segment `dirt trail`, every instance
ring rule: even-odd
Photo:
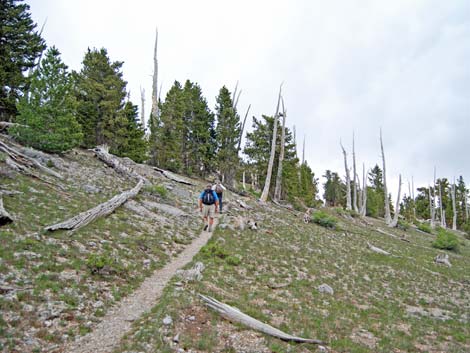
[[[210,238],[212,233],[203,231],[198,238],[194,240],[191,244],[172,261],[144,281],[140,288],[136,290],[133,294],[123,300],[119,305],[112,309],[104,316],[102,321],[93,331],[71,343],[66,347],[65,351],[71,353],[109,353],[117,346],[126,332],[130,330],[133,321],[137,319],[144,313],[150,310],[155,305],[168,281],[175,275],[176,271],[189,263],[192,259],[207,242]],[[217,219],[215,219],[214,226],[217,224]]]

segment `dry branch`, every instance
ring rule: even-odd
[[[129,199],[135,197],[139,192],[144,184],[144,180],[140,179],[137,185],[132,189],[115,196],[111,199],[91,209],[81,213],[63,222],[53,225],[46,227],[45,230],[50,231],[54,231],[60,229],[68,229],[75,230],[80,228],[90,223],[94,220],[102,216],[105,216],[111,213]]]
[[[27,174],[33,174],[25,169],[33,167],[38,169],[59,179],[63,179],[62,175],[44,166],[34,159],[22,153],[16,149],[7,145],[2,141],[0,141],[0,151],[1,151],[7,154],[11,161],[6,161],[9,166],[18,171],[23,172]]]
[[[230,306],[221,302],[220,302],[213,298],[199,294],[199,296],[207,306],[214,310],[230,321],[242,324],[250,328],[285,341],[291,341],[301,343],[323,344],[323,342],[317,339],[313,339],[303,338],[291,335],[277,329],[267,324],[261,322],[245,314],[236,308]]]
[[[98,146],[93,150],[97,157],[107,165],[115,169],[118,173],[122,174],[127,177],[131,178],[135,178],[138,180],[143,179],[145,183],[150,183],[146,179],[137,173],[131,168],[121,163],[117,157],[113,155],[108,152],[108,146]]]
[[[182,178],[177,175],[165,170],[161,169],[157,167],[153,167],[153,169],[161,173],[167,178],[174,181],[187,185],[194,185],[194,184]]]
[[[373,251],[380,254],[386,255],[390,255],[390,253],[384,250],[379,248],[372,245],[368,242],[367,243],[368,247]]]

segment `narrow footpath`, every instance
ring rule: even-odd
[[[86,335],[79,338],[65,347],[65,352],[72,353],[108,353],[117,347],[125,333],[129,331],[133,321],[137,320],[142,314],[151,310],[156,304],[169,280],[175,275],[177,270],[181,269],[187,264],[192,261],[193,258],[211,237],[212,233],[204,231],[190,244],[174,259],[163,268],[157,271],[150,277],[146,279],[136,291],[113,308],[104,316],[100,324],[91,332]],[[217,218],[214,221],[214,228],[217,224]]]

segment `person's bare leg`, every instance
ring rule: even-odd
[[[212,227],[214,222],[214,218],[210,217],[209,220],[209,226],[208,231],[210,232],[212,231]]]

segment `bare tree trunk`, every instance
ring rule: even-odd
[[[252,190],[255,190],[255,177],[253,173],[251,173],[251,184]]]
[[[363,183],[362,196],[361,209],[360,213],[362,217],[365,217],[366,216],[367,196],[367,180],[365,170],[365,166],[363,163]]]
[[[273,137],[272,136],[271,152],[268,167],[267,174],[262,194],[260,198],[260,202],[266,202],[268,197],[271,180],[274,161],[276,144],[277,134],[277,129],[279,113],[279,109],[281,97],[282,83],[280,86],[276,111],[274,118]]]
[[[395,210],[394,216],[392,221],[389,225],[389,227],[396,227],[398,223],[398,219],[400,210],[400,205],[401,187],[401,174],[399,174],[399,183],[398,192]]]
[[[432,218],[430,219],[430,223],[431,229],[434,229],[435,227],[435,211],[434,202],[434,198],[431,193],[431,188],[430,185],[428,190],[429,192],[430,216]]]
[[[283,120],[281,134],[281,142],[279,159],[278,166],[276,181],[274,196],[274,201],[279,201],[281,198],[282,178],[282,174],[283,162],[285,150],[285,132],[286,112],[283,99],[281,96],[282,107],[283,111],[282,114]]]
[[[389,202],[387,185],[386,180],[386,167],[384,151],[383,147],[382,132],[380,128],[380,141],[382,157],[383,165],[383,174],[384,194],[384,206],[385,214],[384,216],[386,224],[390,224],[391,220],[390,207]]]
[[[446,224],[445,213],[443,208],[442,197],[442,180],[439,184],[439,192],[440,204],[439,202],[440,208],[441,226],[442,228],[446,228]]]
[[[243,172],[242,185],[244,190],[246,190],[245,175],[245,169]]]
[[[340,145],[342,149],[344,158],[345,171],[346,175],[346,200],[347,200],[346,204],[346,208],[347,210],[351,210],[352,209],[351,202],[351,197],[350,182],[350,178],[349,169],[347,163],[347,154],[340,140]]]
[[[146,127],[145,116],[145,89],[141,87],[140,89],[141,93],[141,121],[142,127],[145,131]]]
[[[457,211],[456,206],[455,183],[455,179],[454,177],[454,182],[452,185],[452,189],[451,194],[452,198],[453,214],[453,223],[452,228],[453,230],[457,230]]]
[[[357,185],[356,180],[358,180],[356,177],[357,172],[356,171],[356,167],[355,148],[355,140],[354,131],[353,134],[353,141],[352,145],[353,159],[353,177],[354,175],[353,183],[353,208],[355,212],[358,212],[357,193]]]
[[[305,134],[304,136],[303,142],[302,157],[302,166],[305,162]]]
[[[244,131],[245,125],[249,111],[251,107],[251,104],[250,104],[247,109],[244,119],[241,129],[239,138],[237,150],[238,152],[240,151],[242,139]]]
[[[154,51],[154,66],[153,81],[152,90],[153,88],[152,97],[152,116],[156,119],[159,115],[158,99],[159,95],[158,90],[158,61],[157,57],[158,39],[158,27],[156,30],[155,44]]]
[[[465,192],[464,198],[465,206],[465,219],[467,223],[469,216],[469,212],[467,196],[467,192],[465,189],[464,193]]]
[[[416,206],[414,190],[414,179],[412,175],[412,191],[413,207],[413,214],[415,221],[416,219]]]
[[[433,197],[434,203],[433,201],[434,207],[434,221],[438,222],[437,221],[436,209],[437,205],[437,195],[436,178],[436,168],[434,165],[434,176],[433,193]],[[439,214],[440,216],[440,213]]]
[[[75,230],[80,228],[90,223],[96,219],[100,217],[105,216],[111,213],[129,199],[135,197],[139,192],[144,184],[144,179],[140,179],[136,186],[132,189],[115,196],[111,199],[91,209],[81,213],[63,222],[46,227],[45,230],[50,231],[54,231],[60,229],[70,229]]]

